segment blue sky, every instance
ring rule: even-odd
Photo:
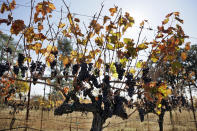
[[[197,0],[65,0],[69,6],[72,13],[82,14],[80,15],[76,15],[81,21],[87,24],[90,22],[91,18],[82,15],[92,16],[96,13],[98,13],[101,7],[101,3],[103,2],[104,6],[101,16],[109,15],[108,9],[115,5],[123,9],[123,12],[129,12],[131,16],[133,16],[136,22],[135,27],[127,33],[127,35],[135,38],[139,30],[138,26],[141,21],[145,19],[149,21],[149,26],[154,29],[156,29],[158,25],[161,25],[161,21],[164,19],[167,14],[176,11],[180,12],[180,16],[184,21],[183,28],[186,34],[192,37],[188,40],[193,44],[197,44],[197,10],[196,6],[197,4]],[[30,14],[30,9],[27,7],[30,6],[30,0],[16,0],[17,8],[13,12],[14,19],[24,19],[26,24],[28,23]],[[62,9],[66,12],[66,9],[61,0],[53,0],[54,5],[56,6],[56,10],[59,11]],[[51,23],[58,24],[60,16],[59,12],[54,12],[53,18],[51,19]],[[43,86],[40,86],[33,90],[33,94],[43,94]],[[0,24],[0,30],[6,33],[8,33],[9,28],[4,24]],[[142,33],[150,38],[154,35],[155,31],[148,31],[148,30]],[[0,14],[0,18],[6,18],[8,14]],[[0,5],[2,2],[7,0],[0,0]],[[37,3],[43,0],[36,0]],[[63,15],[66,17],[66,14]]]

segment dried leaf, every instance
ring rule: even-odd
[[[107,22],[108,19],[109,21],[110,17],[106,16],[104,16],[103,25]]]
[[[184,62],[187,58],[187,53],[183,52],[182,51],[181,56],[181,57]]]
[[[76,22],[80,22],[81,21],[77,18],[74,18],[75,23]]]
[[[191,42],[187,42],[185,46],[185,49],[186,51],[190,50],[190,46]]]
[[[109,10],[111,14],[111,16],[115,16],[113,15],[117,12],[118,8],[116,5],[114,8],[110,8]]]
[[[15,20],[12,24],[10,31],[12,34],[18,35],[25,27],[24,21],[22,20]]]

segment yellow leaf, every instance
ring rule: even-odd
[[[154,63],[158,61],[158,59],[154,57],[150,59],[154,62]]]
[[[182,51],[181,56],[181,57],[184,62],[187,58],[187,53],[183,52]]]
[[[172,94],[171,89],[167,89],[166,92],[166,96],[171,95]]]
[[[144,26],[144,22],[143,20],[140,24],[140,27],[143,27]]]
[[[112,77],[117,78],[118,78],[118,76],[115,65],[113,64],[115,63],[111,63],[110,66],[110,72],[112,73]]]
[[[77,56],[77,51],[73,50],[72,52],[71,50],[71,55],[73,56]]]
[[[123,66],[124,68],[126,65],[126,61],[127,63],[128,59],[124,57],[123,59],[120,59],[120,62]]]
[[[158,108],[161,108],[162,105],[160,104],[159,103]]]
[[[63,60],[63,62],[64,66],[70,63],[69,58],[68,57],[64,57]]]
[[[67,16],[70,24],[71,25],[73,25],[72,16],[69,12]]]
[[[138,48],[143,49],[147,49],[148,47],[145,43],[141,43],[143,44],[138,45]]]
[[[142,68],[143,66],[143,62],[142,61],[138,61],[136,65],[137,68]]]
[[[167,18],[161,23],[164,25],[168,23],[169,22],[169,18]]]
[[[30,63],[31,61],[31,57],[25,57],[24,61],[26,61]]]
[[[66,25],[65,24],[60,22],[58,28],[62,28]]]
[[[159,116],[161,113],[161,112],[162,111],[158,110],[156,111]]]
[[[114,50],[114,47],[110,44],[107,43],[106,46],[107,49],[110,50]]]
[[[135,74],[136,70],[133,68],[131,68],[130,71],[130,73]]]
[[[48,51],[46,52],[51,52],[52,48],[51,44],[50,46],[49,44],[46,49]]]

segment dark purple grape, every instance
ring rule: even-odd
[[[19,71],[19,67],[18,66],[14,66],[13,72],[17,75],[18,75]]]

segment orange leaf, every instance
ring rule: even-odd
[[[43,25],[40,23],[38,23],[38,29],[39,33],[43,28]]]
[[[107,16],[104,16],[103,24],[105,24],[107,21],[108,20],[111,18]]]
[[[190,46],[191,42],[187,42],[185,46],[185,50],[190,50]]]
[[[116,5],[114,8],[110,8],[109,10],[111,14],[111,16],[115,16],[114,15],[117,11],[118,7]]]
[[[12,34],[18,35],[25,27],[24,21],[22,20],[15,20],[12,24],[10,31]]]
[[[182,60],[185,61],[187,57],[187,53],[183,52],[182,51],[181,56]]]
[[[10,3],[9,7],[12,11],[14,9],[16,4],[15,0],[14,0]]]
[[[64,87],[64,92],[66,95],[69,90],[69,88],[68,87]]]
[[[48,2],[48,5],[51,10],[52,10],[56,9],[54,5],[52,3]]]
[[[176,16],[179,16],[180,13],[178,12],[174,12],[175,17]]]

